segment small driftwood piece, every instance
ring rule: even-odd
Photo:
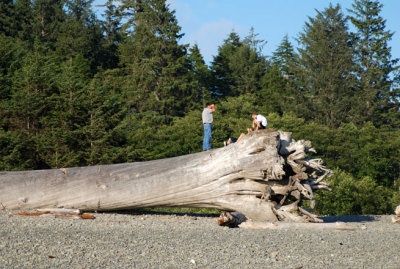
[[[249,220],[271,222],[281,221],[288,222],[320,222],[318,218],[301,207],[303,200],[310,200],[311,207],[315,205],[314,192],[323,189],[331,189],[324,180],[332,173],[322,165],[322,160],[307,157],[307,153],[315,151],[308,140],[293,141],[290,133],[271,130],[262,130],[246,135],[238,142],[225,147],[178,157],[144,162],[32,171],[0,172],[0,204],[2,209],[70,208],[87,211],[105,211],[151,207],[194,207],[215,208],[231,212],[239,212]]]
[[[11,216],[35,216],[50,217],[56,218],[77,219],[95,219],[94,215],[85,213],[83,213],[78,209],[55,208],[44,208],[42,209],[37,209],[37,212],[21,212],[13,214],[8,215]]]

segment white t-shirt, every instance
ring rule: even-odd
[[[258,114],[256,118],[257,121],[261,123],[261,125],[264,125],[262,126],[267,127],[267,119],[263,116],[260,114]]]

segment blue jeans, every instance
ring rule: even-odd
[[[203,150],[207,150],[211,148],[211,144],[210,140],[212,136],[211,134],[212,128],[212,124],[210,123],[206,124],[203,124],[204,128],[204,133],[203,146]]]

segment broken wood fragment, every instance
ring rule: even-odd
[[[72,209],[56,208],[50,209],[52,208],[47,208],[45,209],[38,209],[36,210],[40,212],[21,212],[13,214],[8,215],[11,216],[32,216],[51,217],[56,218],[75,219],[95,219],[94,215],[85,213],[81,213],[80,210]]]
[[[46,211],[44,212],[21,212],[13,214],[9,214],[9,216],[38,216],[51,214],[50,212]]]

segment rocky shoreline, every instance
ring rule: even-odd
[[[359,227],[354,231],[320,230],[293,228],[275,230],[267,229],[247,229],[222,227],[217,225],[217,216],[203,215],[151,214],[117,213],[95,213],[95,219],[67,219],[36,216],[9,216],[15,212],[4,210],[0,212],[0,268],[294,268],[400,268],[400,246],[399,242],[400,224],[393,224],[390,216],[357,216],[323,217],[325,222],[341,221],[353,227]]]

